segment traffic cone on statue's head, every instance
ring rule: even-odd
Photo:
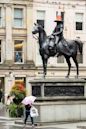
[[[63,22],[62,19],[61,12],[57,12],[56,15],[56,20],[53,22]]]

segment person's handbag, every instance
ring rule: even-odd
[[[40,114],[38,114],[38,111],[33,105],[30,110],[30,116],[32,117],[36,117]]]

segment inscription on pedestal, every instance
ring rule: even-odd
[[[32,86],[32,95],[39,97],[41,97],[41,87],[39,86]]]
[[[82,86],[45,86],[44,89],[45,96],[48,96],[46,97],[51,96],[84,96],[84,87]]]
[[[86,96],[86,81],[82,79],[81,80],[79,79],[41,79],[37,80],[33,80],[31,83],[32,89],[32,95],[43,98],[48,99],[48,97],[54,97],[52,98],[57,97],[59,98],[59,96],[63,98],[66,97],[72,98],[77,97],[85,98]]]
[[[56,86],[52,85],[54,86],[45,85],[44,87],[44,91],[43,90],[42,92],[44,92],[44,95],[45,97],[56,96],[84,96],[84,86]],[[38,85],[39,86],[35,85],[37,86],[32,86],[32,95],[39,97],[42,97],[41,94],[41,90],[42,87]]]

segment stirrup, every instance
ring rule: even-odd
[[[49,47],[50,51],[52,48],[50,45]]]

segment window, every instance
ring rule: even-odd
[[[75,14],[76,16],[76,30],[83,30],[83,13],[77,13]]]
[[[22,63],[23,61],[23,41],[18,41],[17,39],[14,43],[14,62],[17,63]]]
[[[24,26],[23,25],[23,9],[19,8],[15,8],[14,11],[14,26],[19,28],[20,27]]]
[[[77,56],[78,63],[83,63],[83,43],[82,46],[82,53],[81,55],[78,49]]]
[[[45,11],[42,11],[38,10],[37,13],[37,23],[41,25],[42,25],[43,29],[44,28],[45,16]]]

